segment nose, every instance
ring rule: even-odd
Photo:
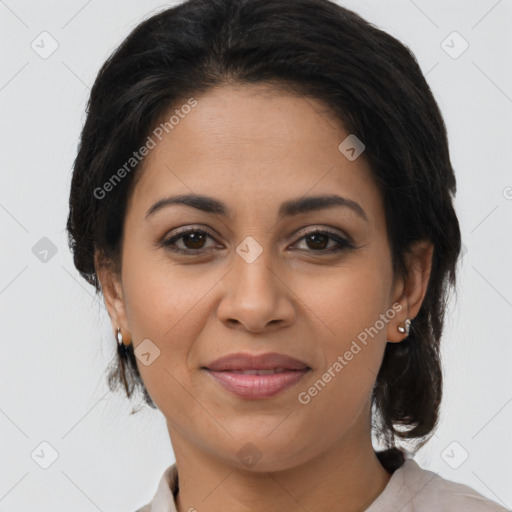
[[[285,282],[285,274],[273,268],[268,252],[264,251],[255,261],[249,262],[237,254],[235,255],[233,267],[223,279],[223,294],[217,312],[221,321],[231,328],[240,328],[253,333],[264,332],[285,327],[292,324],[295,318],[294,295]]]

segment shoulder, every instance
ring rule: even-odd
[[[434,510],[438,512],[511,512],[498,503],[487,498],[470,487],[466,485],[447,480],[436,473],[422,468],[414,459],[407,459],[399,470],[403,473],[403,484],[408,495],[410,507],[405,507],[403,512],[409,511],[421,512]]]
[[[136,512],[150,512],[154,510],[170,512],[176,512],[176,507],[174,497],[179,487],[176,462],[165,470],[159,482],[155,495],[151,501],[135,511]]]

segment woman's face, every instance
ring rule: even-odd
[[[363,156],[351,160],[338,148],[348,135],[341,124],[328,117],[325,105],[318,101],[275,92],[261,86],[217,88],[195,98],[197,104],[168,131],[144,159],[142,173],[129,202],[125,220],[121,275],[117,288],[119,296],[109,308],[113,321],[132,339],[141,376],[154,402],[165,416],[175,451],[198,451],[242,467],[254,464],[254,470],[284,469],[306,461],[328,450],[347,450],[370,438],[370,398],[387,341],[401,341],[397,328],[411,312],[401,282],[394,282],[382,199]],[[240,371],[214,373],[208,369],[217,358],[237,353],[256,355],[275,352],[302,361],[307,371],[289,370],[280,376],[240,375]],[[151,208],[162,199],[182,195],[200,195],[223,206],[209,210],[177,203]],[[281,208],[288,203],[301,203],[313,197],[330,195],[342,197],[346,203],[314,208]],[[220,382],[221,376],[233,383],[229,389]],[[268,391],[257,393],[258,380]],[[287,382],[289,386],[279,390],[277,382]]]

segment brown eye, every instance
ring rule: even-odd
[[[205,240],[208,235],[201,232],[196,231],[189,234],[182,235],[183,242],[186,247],[190,249],[200,249],[203,247]]]
[[[314,230],[305,233],[298,241],[297,243],[304,240],[308,249],[312,252],[318,252],[333,253],[341,251],[345,249],[354,248],[353,244],[344,238],[331,232],[323,230]],[[335,242],[334,246],[328,247],[329,240]]]
[[[319,233],[315,233],[305,237],[306,243],[310,242],[310,248],[323,250],[327,248],[327,245],[329,241],[330,237],[324,234]]]
[[[207,238],[212,238],[210,234],[202,230],[194,229],[189,229],[191,230],[184,231],[164,241],[162,244],[167,247],[178,252],[196,252],[204,249]],[[180,247],[175,243],[181,241],[184,247]]]

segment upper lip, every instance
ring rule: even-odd
[[[302,370],[309,369],[309,366],[304,362],[289,356],[277,353],[266,353],[257,355],[253,355],[246,353],[235,353],[221,357],[203,367],[213,371],[238,370],[262,370],[273,369],[296,370]]]

